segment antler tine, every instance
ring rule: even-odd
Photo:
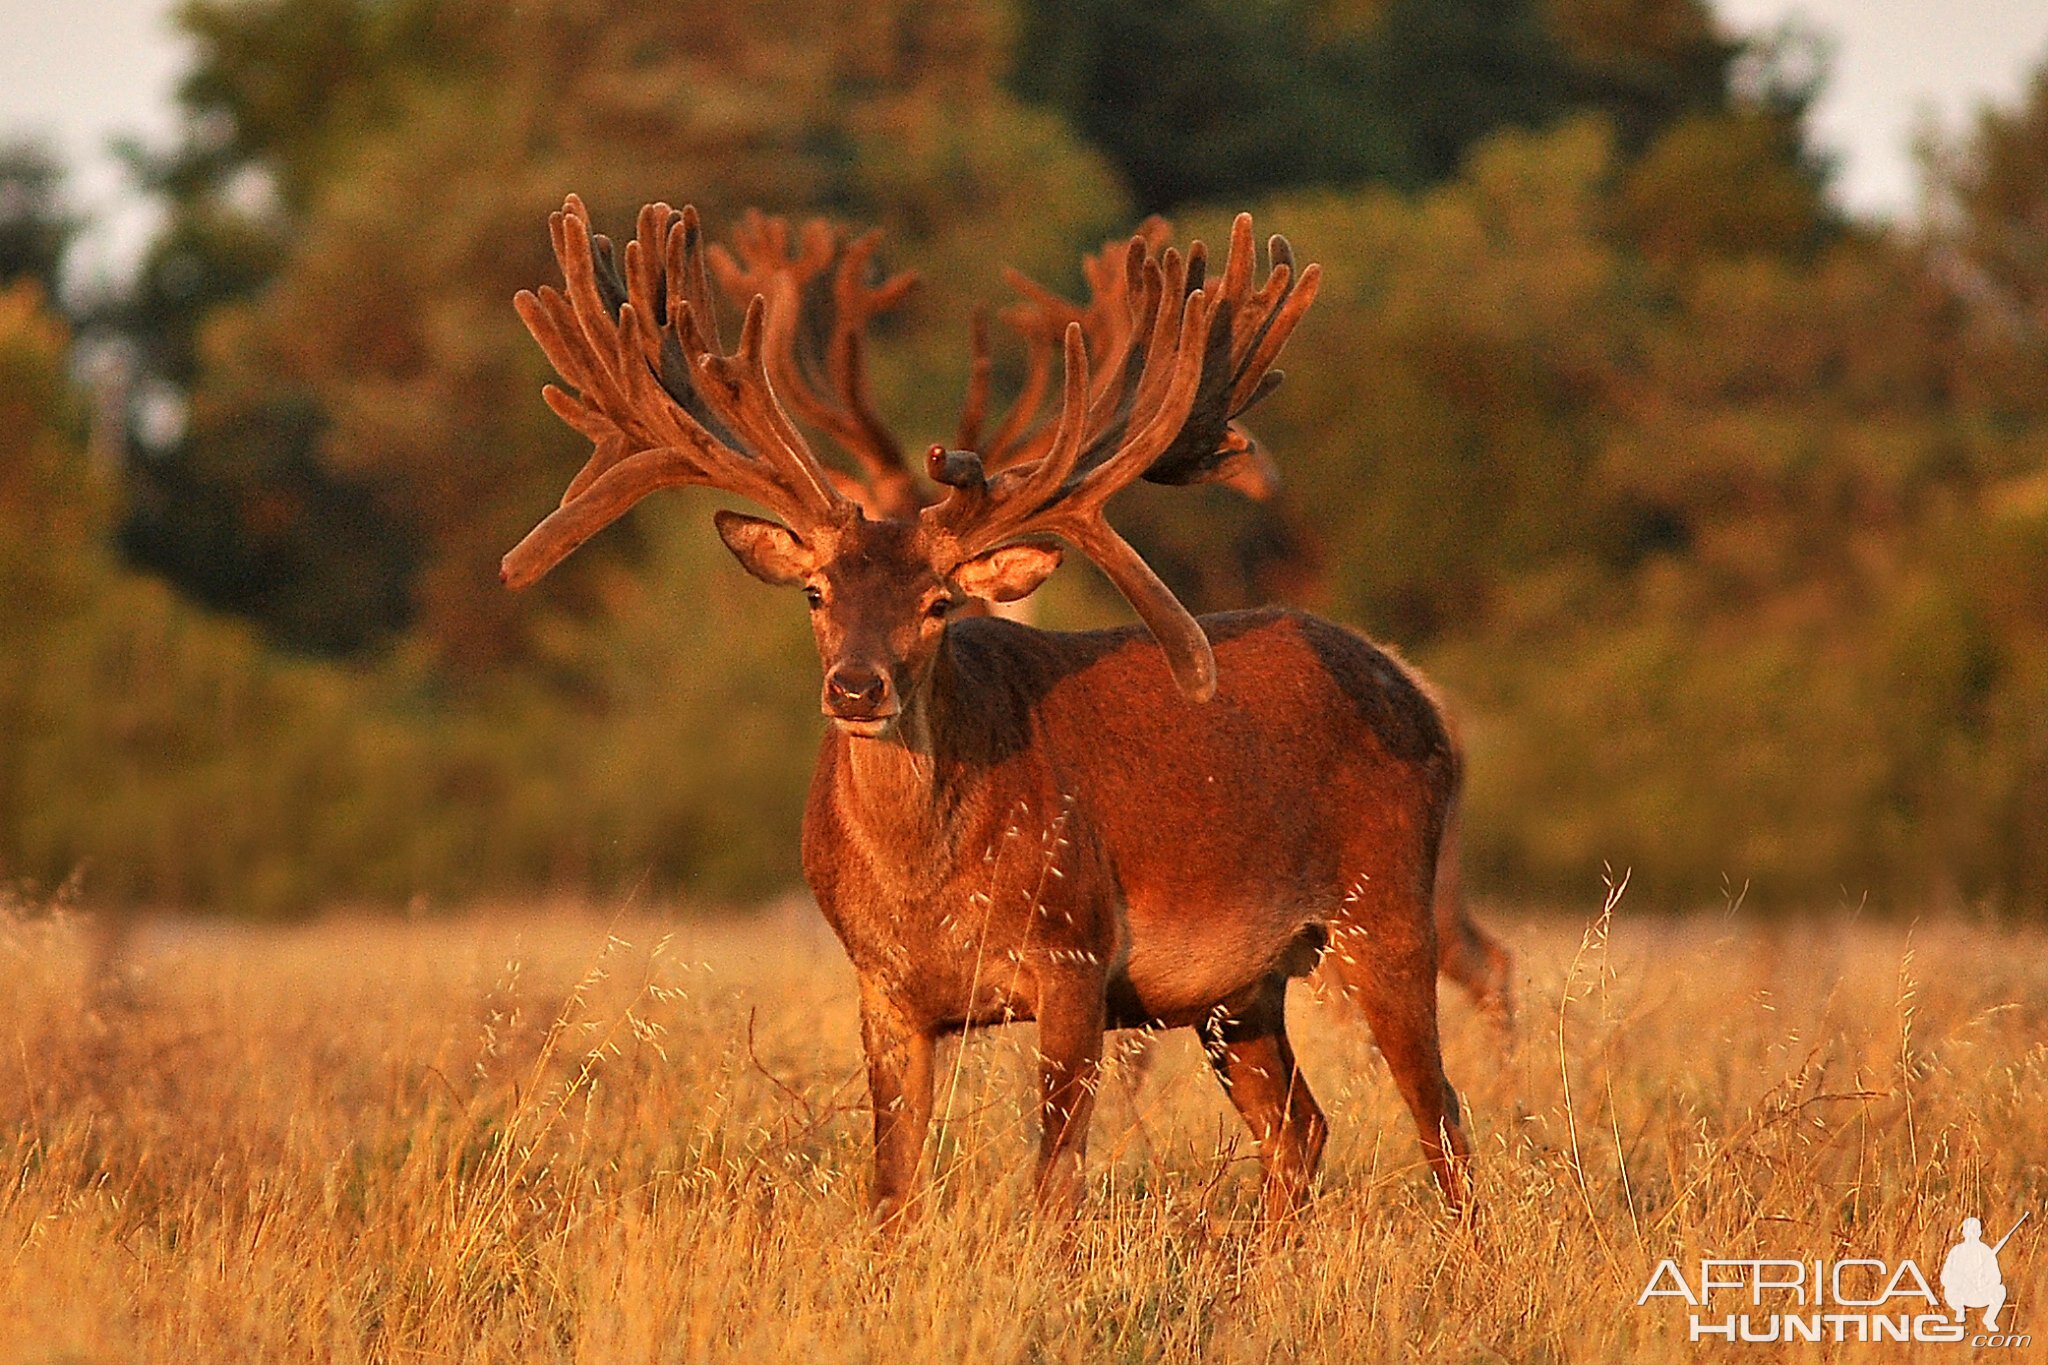
[[[1123,378],[1135,331],[1132,322],[1137,285],[1149,252],[1164,245],[1171,232],[1167,223],[1156,215],[1146,220],[1130,240],[1110,243],[1083,257],[1082,268],[1091,293],[1087,306],[1073,304],[1014,269],[1004,269],[1004,280],[1024,298],[1001,314],[1002,320],[1025,341],[1027,369],[1024,385],[984,449],[984,460],[991,470],[1022,465],[1042,457],[1053,434],[1052,426],[1038,422],[1068,322],[1080,321],[1095,364],[1091,405],[1127,392]]]
[[[1297,273],[1287,239],[1276,235],[1269,240],[1270,271],[1256,293],[1251,290],[1256,255],[1249,214],[1240,214],[1233,224],[1231,249],[1217,293],[1222,351],[1204,364],[1203,377],[1185,430],[1143,475],[1149,481],[1176,485],[1218,481],[1255,492],[1270,491],[1274,471],[1249,439],[1232,423],[1276,388],[1283,377],[1274,366],[1285,344],[1316,295],[1322,275],[1313,263]]]
[[[1275,238],[1269,277],[1254,293],[1255,251],[1248,215],[1233,223],[1230,250],[1219,279],[1209,280],[1206,250],[1197,242],[1184,254],[1159,241],[1162,233],[1141,231],[1118,258],[1108,250],[1085,263],[1093,297],[1086,312],[1024,283],[1029,302],[1018,311],[1028,341],[1035,342],[1063,311],[1064,386],[1057,424],[1028,439],[1036,458],[1014,462],[984,483],[976,470],[939,469],[943,451],[934,454],[935,477],[952,487],[946,499],[924,515],[933,532],[949,536],[963,558],[1034,532],[1060,536],[1094,561],[1126,596],[1163,648],[1178,687],[1196,701],[1215,694],[1215,657],[1199,624],[1104,517],[1108,500],[1140,477],[1171,483],[1225,481],[1256,491],[1270,483],[1270,465],[1230,421],[1278,381],[1272,364],[1313,297],[1319,274],[1314,265],[1296,274],[1285,240]],[[1102,364],[1091,368],[1090,347],[1102,336]]]
[[[1013,499],[1021,518],[1028,518],[1040,504],[1059,495],[1083,455],[1089,433],[1090,368],[1083,325],[1076,321],[1068,323],[1063,339],[1063,401],[1052,443],[1045,456],[1035,465],[1018,470],[1021,486]]]
[[[970,368],[966,392],[956,434],[956,448],[967,451],[976,451],[980,448],[982,426],[986,418],[993,368],[986,307],[976,307],[970,321]]]
[[[1133,412],[1146,417],[1135,433],[1126,431],[1119,446],[1088,472],[1085,486],[1094,485],[1113,493],[1147,471],[1186,426],[1199,386],[1213,358],[1211,323],[1223,317],[1225,310],[1200,289],[1181,302],[1179,327],[1172,333],[1161,332],[1153,354],[1166,351],[1171,363],[1163,366],[1147,365],[1144,380],[1148,384],[1156,373],[1162,377],[1150,395],[1142,383]],[[1169,299],[1162,299],[1159,312],[1163,316],[1173,307]]]
[[[1292,273],[1292,251],[1286,239],[1277,234],[1270,239],[1269,254],[1274,263],[1267,285],[1251,300],[1252,312],[1266,319],[1244,358],[1238,360],[1239,380],[1233,391],[1233,416],[1243,412],[1271,391],[1272,385],[1263,385],[1263,379],[1319,290],[1322,269],[1312,262],[1295,277]]]
[[[835,325],[828,353],[828,368],[841,405],[857,425],[861,438],[851,452],[865,467],[883,503],[898,511],[922,506],[915,493],[901,445],[875,413],[869,400],[864,356],[865,329],[870,319],[897,306],[919,282],[914,272],[903,272],[872,286],[866,281],[882,236],[880,229],[871,229],[846,247],[834,275]]]
[[[777,466],[806,505],[829,508],[841,500],[830,478],[778,402],[768,374],[765,347],[767,300],[757,293],[747,307],[736,352],[726,356],[708,352],[696,358],[699,370],[714,381],[698,388],[720,417],[768,462]]]
[[[679,334],[689,332],[687,347],[692,353],[723,352],[715,300],[705,270],[703,235],[700,221],[694,206],[685,206],[679,219],[671,223],[664,245],[665,274],[667,283],[667,318],[672,327],[686,313],[692,326],[688,329],[677,328]]]
[[[665,331],[688,361],[719,382],[707,384],[692,381],[691,390],[714,421],[696,425],[724,428],[738,435],[749,449],[745,452],[773,467],[779,477],[776,485],[796,493],[802,510],[792,516],[797,521],[813,519],[818,512],[835,513],[845,500],[780,406],[766,370],[762,342],[765,301],[758,295],[749,303],[737,351],[728,356],[716,343],[718,330],[703,260],[703,235],[693,206],[669,219],[665,257],[680,257],[684,285],[680,299],[656,289],[649,273],[644,303],[639,305],[651,318],[656,299],[666,297],[671,314]],[[683,416],[696,419],[692,405],[684,404]],[[648,366],[637,372],[644,381]]]
[[[628,299],[638,301],[644,311],[643,320],[649,325],[641,339],[651,347],[650,358],[659,361],[659,332],[666,324],[670,313],[667,287],[661,275],[666,262],[666,240],[681,216],[667,204],[659,202],[643,206],[637,219],[635,237],[628,243],[625,253],[625,273]]]
[[[787,520],[799,535],[850,508],[781,410],[766,374],[762,346],[764,301],[757,297],[749,308],[738,351],[728,356],[717,346],[696,215],[657,204],[642,209],[620,271],[609,242],[592,234],[582,201],[571,195],[549,221],[551,240],[564,277],[564,290],[520,291],[514,306],[558,372],[577,394],[549,385],[542,390],[548,405],[570,425],[592,439],[595,449],[556,509],[505,556],[500,575],[515,588],[528,585],[647,494],[687,483],[717,487],[760,504]]]
[[[1223,278],[1218,296],[1232,300],[1242,300],[1249,289],[1256,264],[1251,214],[1241,212],[1233,221],[1231,237]],[[1285,250],[1284,240],[1277,236],[1273,239]]]
[[[981,451],[987,467],[993,470],[1024,463],[1041,455],[1052,436],[1051,428],[1039,425],[1056,358],[1060,350],[1066,326],[1074,321],[1090,322],[1084,311],[1007,266],[1003,277],[1024,299],[1002,310],[1000,319],[1025,342],[1026,373],[1023,385]]]

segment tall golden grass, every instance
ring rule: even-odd
[[[2043,935],[1962,924],[1761,926],[1745,914],[1673,920],[1525,918],[1504,925],[1522,963],[1523,1025],[1507,1053],[1457,998],[1444,1004],[1450,1068],[1467,1102],[1481,1217],[1454,1223],[1424,1179],[1413,1131],[1353,1011],[1297,990],[1298,1050],[1334,1125],[1318,1202],[1297,1226],[1258,1229],[1251,1147],[1185,1034],[1161,1040],[1146,1067],[1113,1067],[1094,1128],[1089,1207],[1072,1229],[1045,1229],[1030,1217],[1030,1027],[976,1036],[944,1060],[930,1213],[899,1241],[879,1241],[865,1226],[866,1130],[851,973],[806,910],[729,923],[535,911],[453,922],[348,921],[277,930],[161,922],[139,934],[115,975],[95,977],[90,927],[62,913],[16,909],[0,921],[0,1360],[452,1360],[1645,1360],[1687,1356],[1957,1359],[1957,1346],[1690,1346],[1684,1304],[1635,1302],[1660,1258],[1912,1256],[1932,1278],[1961,1218],[1977,1213],[1995,1234],[2026,1208],[2036,1216],[2004,1253],[2008,1327],[2041,1340],[2048,1182],[2048,963]]]

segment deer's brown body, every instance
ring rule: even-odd
[[[1433,703],[1404,667],[1357,636],[1310,615],[1266,610],[1202,619],[1218,655],[1219,694],[1204,706],[1174,696],[1156,644],[1138,628],[1063,636],[993,619],[957,622],[947,630],[924,697],[897,727],[901,741],[827,735],[803,832],[805,873],[859,972],[877,1094],[881,1200],[906,1198],[928,1113],[931,1039],[970,1024],[1039,1018],[1047,1043],[1047,1197],[1059,1198],[1062,1156],[1079,1158],[1104,1027],[1197,1026],[1267,1157],[1274,1199],[1290,1206],[1304,1192],[1323,1142],[1324,1121],[1292,1061],[1281,1010],[1287,979],[1307,974],[1323,954],[1365,1010],[1438,1165],[1458,1114],[1437,1053],[1432,884],[1439,840],[1456,791],[1458,761]]]
[[[1041,1202],[1072,1207],[1108,1028],[1195,1026],[1232,1100],[1258,1139],[1271,1212],[1291,1211],[1308,1193],[1326,1128],[1285,1036],[1286,982],[1326,963],[1367,1015],[1447,1197],[1461,1201],[1464,1138],[1438,1049],[1433,888],[1458,785],[1458,757],[1435,704],[1405,667],[1358,636],[1313,616],[1275,610],[1193,619],[1103,516],[1107,499],[1133,481],[1222,482],[1257,495],[1272,471],[1234,419],[1278,382],[1272,364],[1315,292],[1318,272],[1272,238],[1268,276],[1257,283],[1249,217],[1239,216],[1220,276],[1209,279],[1204,251],[1166,248],[1160,223],[1087,263],[1093,299],[1079,308],[1019,280],[1028,301],[1005,315],[1030,346],[1024,391],[992,434],[981,436],[989,372],[982,335],[957,451],[933,446],[924,471],[944,496],[923,491],[865,399],[860,333],[910,282],[868,278],[874,241],[752,217],[730,255],[708,257],[747,311],[736,351],[723,350],[695,214],[648,205],[620,264],[573,198],[550,223],[568,291],[520,295],[520,314],[577,394],[548,389],[549,404],[596,445],[559,507],[505,559],[506,581],[527,584],[650,491],[675,484],[711,484],[771,508],[781,522],[719,512],[719,535],[756,578],[804,588],[825,673],[820,706],[830,723],[804,823],[804,869],[857,970],[876,1133],[875,1207],[886,1220],[912,1200],[932,1103],[934,1040],[963,1027],[1035,1019],[1042,1062]],[[1135,607],[1145,627],[1062,636],[972,614],[976,605],[1027,597],[1062,561],[1058,539],[1090,556]],[[1451,900],[1443,903],[1457,970],[1500,1008],[1499,955]],[[783,403],[844,447],[863,477],[821,465]],[[1056,360],[1064,377],[1056,418],[1039,413]]]

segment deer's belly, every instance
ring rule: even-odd
[[[1327,940],[1322,916],[1310,908],[1276,908],[1270,911],[1225,915],[1131,915],[1129,955],[1109,983],[1111,1021],[1124,1027],[1149,1022],[1177,1025],[1194,1023],[1219,1005],[1229,1005],[1275,974],[1296,978],[1311,972]]]

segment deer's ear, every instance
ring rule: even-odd
[[[1034,592],[1061,564],[1063,552],[1057,544],[1041,541],[1028,541],[999,547],[960,564],[952,571],[951,578],[960,590],[970,596],[996,602],[1015,602]]]
[[[725,545],[748,572],[762,581],[779,586],[793,585],[802,581],[815,568],[810,553],[792,532],[778,523],[721,509],[714,517],[716,528]]]

